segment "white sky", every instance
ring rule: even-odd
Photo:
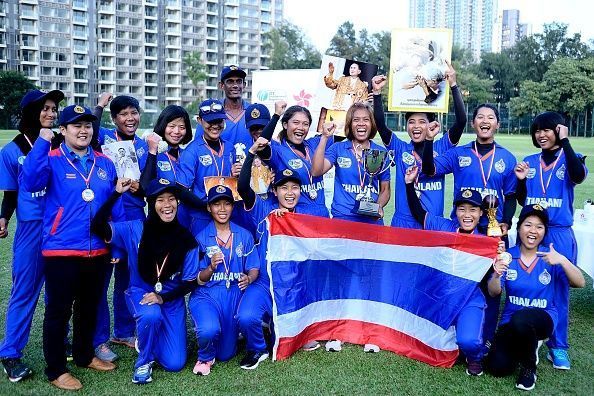
[[[285,0],[285,18],[300,27],[319,50],[323,53],[327,48],[339,25],[348,20],[354,23],[356,31],[366,28],[369,32],[373,32],[408,26],[408,0],[332,0],[328,1],[320,0]],[[581,32],[584,41],[594,38],[594,23],[591,18],[594,11],[594,2],[590,0],[499,0],[499,9],[520,9],[520,22],[532,24],[533,33],[541,32],[543,23],[560,22],[569,24],[570,33]]]

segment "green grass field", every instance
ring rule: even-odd
[[[348,346],[339,353],[327,353],[321,349],[310,353],[300,352],[284,362],[265,362],[255,371],[240,370],[238,357],[229,362],[215,365],[209,377],[196,377],[191,372],[196,354],[196,344],[191,322],[188,321],[189,353],[186,369],[179,373],[167,373],[158,368],[153,372],[154,383],[144,386],[136,386],[131,383],[132,370],[136,352],[116,345],[113,349],[120,355],[116,372],[103,374],[72,367],[72,372],[84,382],[82,393],[95,395],[106,394],[275,394],[402,394],[410,395],[483,394],[497,395],[514,393],[515,377],[499,379],[486,375],[476,378],[466,376],[463,365],[457,365],[452,369],[439,369],[384,351],[377,354],[364,354],[360,346]],[[572,291],[570,333],[572,368],[568,373],[554,370],[545,358],[546,348],[542,348],[536,389],[532,394],[561,395],[567,394],[586,395],[594,394],[594,292],[591,279],[587,278],[587,288]],[[33,378],[13,385],[4,376],[0,376],[0,395],[31,394],[39,395],[60,393],[46,381],[43,373],[42,332],[43,304],[39,303],[35,317],[30,340],[25,352],[25,358],[35,372]],[[4,332],[4,316],[11,285],[11,237],[0,242],[0,338]],[[500,135],[496,140],[512,151],[520,159],[536,150],[527,136],[512,136]],[[590,169],[594,169],[594,139],[575,139],[571,140],[576,150],[590,156],[588,163]],[[581,207],[585,198],[594,198],[594,178],[590,178],[576,189],[576,207]],[[0,131],[0,148],[13,137],[13,133]],[[448,185],[446,208],[451,204],[451,179]],[[462,142],[470,141],[474,135],[466,134]],[[9,230],[14,234],[14,220]],[[390,210],[386,217],[388,222],[392,215]]]

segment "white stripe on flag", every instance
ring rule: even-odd
[[[492,259],[447,247],[432,247],[392,245],[356,240],[333,238],[305,238],[282,235],[276,235],[269,238],[267,260],[269,262],[285,261],[330,260],[363,259],[370,260],[393,261],[423,265],[460,278],[480,282],[487,270],[492,264]]]
[[[297,311],[277,316],[275,320],[275,327],[278,337],[293,337],[299,334],[306,328],[314,323],[332,320],[355,320],[384,326],[413,337],[432,348],[443,351],[452,351],[457,350],[455,327],[445,330],[428,320],[417,316],[401,308],[384,303],[366,300],[344,299],[346,300],[326,300],[313,303]]]

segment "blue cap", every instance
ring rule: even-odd
[[[149,184],[145,191],[148,198],[152,198],[157,196],[166,190],[170,191],[177,197],[179,193],[179,189],[176,184],[167,179],[163,178],[153,179]]]
[[[213,99],[207,99],[200,104],[199,109],[199,117],[209,123],[216,120],[225,120],[227,117],[223,105],[219,100]]]
[[[292,181],[300,185],[302,184],[298,174],[292,170],[287,168],[288,169],[285,169],[280,172],[275,172],[275,176],[274,187],[277,187],[283,185],[288,182]]]
[[[548,205],[544,203],[540,203],[529,205],[525,205],[522,209],[519,216],[518,223],[518,228],[522,224],[527,217],[531,216],[535,216],[539,217],[545,226],[548,226],[549,221],[549,217],[546,208]]]
[[[226,66],[222,69],[220,79],[220,81],[224,81],[228,78],[234,76],[240,77],[245,79],[247,75],[245,71],[239,67],[234,65],[229,65],[231,66]]]
[[[228,187],[223,185],[218,185],[209,189],[207,196],[207,201],[209,204],[217,201],[221,199],[226,199],[233,203],[234,199],[232,190]]]
[[[256,103],[247,107],[245,111],[245,120],[247,129],[249,129],[253,126],[266,126],[269,122],[271,118],[270,113],[267,107],[262,104]]]
[[[89,121],[96,121],[97,117],[93,114],[89,108],[78,105],[71,105],[63,109],[60,115],[59,124],[61,126],[65,126],[82,120]]]
[[[482,207],[482,196],[480,192],[474,190],[468,189],[463,190],[459,191],[455,198],[454,203],[455,206],[465,203],[471,204],[473,206],[478,207]]]
[[[58,105],[64,98],[64,94],[62,91],[58,90],[47,91],[43,90],[31,90],[22,98],[20,106],[22,110],[34,103],[44,102],[46,99],[50,99],[54,101]]]

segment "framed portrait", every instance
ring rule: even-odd
[[[448,110],[449,86],[445,77],[448,69],[446,61],[451,59],[452,43],[452,29],[409,29],[393,29],[392,34],[389,79],[389,91],[388,110],[407,112],[413,111],[446,113]]]
[[[138,181],[141,174],[135,149],[132,141],[117,141],[100,146],[104,155],[105,155],[114,163],[118,178],[127,178]]]
[[[323,132],[323,127],[324,123],[328,122],[332,122],[337,125],[333,136],[345,137],[345,129],[346,115],[347,111],[339,110],[332,110],[324,108],[321,108],[317,126],[316,130],[319,134]]]

